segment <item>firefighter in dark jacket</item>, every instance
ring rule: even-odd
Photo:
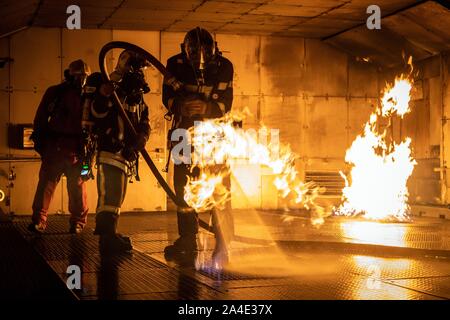
[[[177,80],[183,84],[182,89],[176,91],[166,82],[163,86],[163,102],[169,113],[173,118],[172,129],[179,128],[186,129],[193,126],[195,121],[204,119],[221,117],[231,110],[233,97],[233,66],[231,62],[221,55],[213,38],[207,30],[197,27],[186,34],[184,41],[181,45],[181,53],[169,58],[167,65],[167,69]],[[198,231],[198,216],[195,211],[178,208],[177,217],[179,237],[174,244],[166,247],[165,252],[166,259],[189,263],[189,261],[195,260],[197,250],[196,235]],[[221,255],[227,260],[226,246],[234,232],[229,203],[227,210],[219,212],[214,209],[212,213],[214,231],[216,239],[216,245],[213,255],[213,259]],[[174,163],[174,186],[176,195],[180,198],[184,198],[184,188],[188,180],[188,176],[195,172],[189,163]]]
[[[35,115],[32,139],[34,143],[34,148],[41,156],[42,162],[39,174],[39,180],[32,207],[33,211],[32,222],[29,226],[29,230],[35,232],[43,232],[47,225],[47,213],[53,195],[63,173],[67,178],[67,185],[69,198],[70,228],[70,233],[80,233],[86,224],[88,210],[87,201],[86,185],[81,177],[81,164],[80,157],[82,149],[82,132],[81,128],[82,108],[81,94],[83,85],[89,73],[89,67],[81,60],[76,60],[69,65],[69,69],[65,70],[65,81],[58,85],[50,87],[45,93]]]
[[[149,111],[142,95],[150,91],[145,81],[142,69],[145,65],[145,60],[141,59],[134,53],[130,51],[123,51],[120,55],[116,68],[110,76],[111,82],[105,81],[100,73],[94,73],[87,80],[84,92],[85,101],[83,115],[83,126],[86,136],[95,136],[97,143],[97,179],[98,201],[96,211],[96,227],[94,233],[100,236],[100,250],[105,254],[126,252],[132,250],[130,239],[117,233],[117,226],[121,207],[125,197],[128,180],[134,174],[137,178],[138,151],[144,148],[150,134],[149,117]],[[112,96],[111,96],[115,88],[118,95],[127,114],[139,134],[136,139],[124,126],[124,121],[120,116]]]

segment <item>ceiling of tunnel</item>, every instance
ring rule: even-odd
[[[432,1],[414,0],[180,0],[98,0],[94,1],[80,0],[33,0],[11,1],[0,0],[0,37],[28,26],[53,27],[66,27],[66,7],[72,4],[78,4],[81,9],[81,28],[105,28],[141,30],[186,31],[198,25],[202,26],[213,32],[240,34],[288,36],[321,39],[356,56],[367,59],[379,64],[388,65],[398,63],[402,52],[413,55],[417,59],[422,59],[442,51],[450,49],[450,5],[447,0]],[[367,30],[365,23],[367,18],[366,7],[375,3],[381,8],[382,22],[382,30]]]
[[[440,52],[450,50],[450,10],[436,2],[429,1],[386,17],[382,19],[382,26],[381,30],[368,30],[365,25],[356,27],[336,35],[324,39],[324,41],[333,45],[356,56],[369,60],[377,64],[391,66],[403,61],[402,56],[413,56],[415,60],[420,60],[434,55]]]

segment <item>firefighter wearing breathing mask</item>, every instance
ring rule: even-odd
[[[80,155],[82,148],[82,131],[81,127],[82,109],[82,88],[90,71],[86,63],[81,60],[76,60],[71,63],[64,73],[66,79],[61,84],[48,88],[39,105],[34,119],[33,132],[31,138],[34,142],[34,148],[40,154],[42,161],[39,173],[39,180],[32,207],[33,211],[32,222],[28,227],[31,232],[42,233],[47,225],[47,213],[53,195],[62,175],[67,176],[67,186],[69,198],[70,224],[70,233],[76,234],[81,232],[86,224],[88,211],[86,185],[80,175],[81,169]]]
[[[167,62],[167,70],[183,85],[181,89],[176,91],[167,82],[163,86],[163,102],[168,110],[168,114],[172,119],[172,129],[169,133],[169,140],[174,129],[182,128],[186,129],[192,127],[195,121],[200,121],[204,119],[219,118],[231,110],[233,97],[233,65],[229,60],[222,56],[211,34],[205,29],[198,27],[187,33],[181,46],[181,53],[171,57]],[[198,232],[198,215],[195,211],[178,208],[177,213],[177,218],[179,238],[171,245],[165,248],[165,259],[186,263],[194,262],[197,255],[197,245],[196,236]],[[212,219],[216,242],[213,258],[225,263],[228,259],[226,247],[234,232],[229,202],[224,211],[212,210]],[[184,198],[184,188],[187,183],[189,176],[195,176],[196,170],[188,163],[175,164],[174,169],[174,184],[175,192],[178,198]],[[229,176],[223,183],[229,187]],[[171,141],[172,145],[179,142]]]
[[[95,73],[88,77],[84,90],[83,129],[86,135],[94,135],[97,142],[97,183],[98,199],[96,211],[96,227],[94,233],[100,236],[100,249],[102,254],[119,254],[133,250],[130,239],[117,233],[117,228],[121,207],[125,197],[128,180],[134,176],[139,180],[137,171],[138,159],[138,152],[145,147],[150,134],[149,111],[144,99],[144,94],[150,91],[144,76],[143,69],[148,65],[146,61],[133,52],[125,50],[120,54],[116,68],[110,75],[111,82],[106,82],[101,73]],[[136,138],[127,130],[112,97],[114,89],[138,134]]]

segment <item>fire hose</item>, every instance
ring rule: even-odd
[[[140,47],[133,44],[121,41],[112,41],[103,46],[99,55],[99,62],[100,70],[104,78],[110,81],[109,73],[107,72],[106,61],[106,54],[113,49],[118,49],[131,50],[144,58],[163,75],[165,84],[172,86],[175,91],[181,89],[183,85],[161,64],[161,62],[148,52]],[[180,208],[187,210],[193,210],[185,201],[185,200],[178,197],[170,187],[161,174],[148,153],[144,148],[139,151],[160,185],[172,201]],[[115,90],[112,95],[112,96],[118,109],[119,114],[122,118],[125,126],[132,136],[137,137],[137,132],[123,107],[123,106]],[[267,240],[250,238],[239,236],[234,236],[235,240],[255,244],[267,244],[272,242]],[[199,226],[210,232],[214,232],[210,224],[200,219],[199,220]]]
[[[181,85],[154,56],[145,50],[137,46],[130,43],[119,41],[114,41],[106,44],[101,50],[99,56],[99,64],[102,75],[109,81],[110,81],[109,73],[107,72],[106,61],[106,56],[109,51],[113,49],[119,49],[130,50],[138,54],[144,58],[162,74],[166,80],[166,82],[176,90],[180,89]],[[159,183],[166,193],[177,206],[181,208],[189,209],[188,205],[184,200],[179,198],[170,187],[161,174],[148,153],[144,148],[139,150],[143,158]],[[122,118],[126,127],[130,132],[132,136],[137,137],[137,132],[131,121],[126,113],[120,100],[116,92],[114,90],[113,95],[119,114]],[[200,226],[212,232],[210,225],[203,221],[200,221]]]

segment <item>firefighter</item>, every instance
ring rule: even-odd
[[[181,52],[167,60],[167,69],[177,80],[183,84],[182,89],[176,91],[166,82],[163,86],[163,102],[172,120],[172,130],[180,128],[188,129],[194,125],[194,121],[210,118],[218,118],[223,116],[231,110],[233,97],[233,65],[229,60],[222,56],[212,36],[207,30],[197,27],[187,33],[181,46]],[[187,263],[194,261],[197,255],[197,247],[196,236],[198,232],[198,214],[194,211],[177,208],[177,218],[179,238],[171,245],[165,248],[165,255],[167,260],[176,260]],[[213,225],[216,241],[213,259],[227,260],[226,246],[234,232],[229,203],[227,210],[219,212],[216,210],[212,210]],[[176,195],[180,198],[184,198],[184,188],[188,180],[189,175],[195,175],[196,170],[188,163],[175,164],[174,163],[174,186]],[[227,184],[229,188],[229,176]]]
[[[33,211],[32,221],[28,229],[33,232],[42,233],[47,225],[47,213],[53,195],[62,175],[66,175],[69,199],[70,223],[70,233],[76,234],[81,232],[86,224],[88,211],[86,186],[80,174],[81,170],[80,154],[82,149],[82,133],[81,128],[82,106],[81,98],[82,88],[90,71],[86,63],[81,60],[71,62],[65,73],[65,80],[60,84],[47,89],[38,107],[34,120],[32,139],[34,143],[35,150],[40,154],[42,161],[39,173],[39,180],[32,207]]]
[[[101,73],[94,73],[87,80],[84,92],[85,101],[83,115],[83,127],[87,135],[94,135],[97,142],[97,181],[98,201],[96,211],[96,227],[94,233],[100,236],[100,252],[107,254],[124,253],[132,250],[130,239],[117,233],[117,226],[121,207],[125,197],[128,179],[135,175],[137,180],[138,151],[144,148],[150,134],[149,117],[149,110],[143,99],[143,95],[150,91],[144,77],[142,69],[146,66],[146,62],[133,52],[125,50],[120,55],[116,68],[110,76],[111,82],[104,81]],[[135,137],[124,127],[124,120],[119,116],[118,108],[111,96],[115,89],[127,114],[137,131],[139,136]]]

